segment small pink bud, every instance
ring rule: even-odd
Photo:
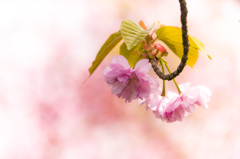
[[[154,44],[154,47],[159,50],[160,53],[162,53],[166,52],[166,48],[160,44]]]

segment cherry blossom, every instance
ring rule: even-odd
[[[211,94],[212,94],[210,90],[206,87],[204,86],[195,86],[191,87],[190,83],[184,83],[186,84],[179,85],[181,91],[183,95],[188,97],[188,99],[192,99],[191,98],[195,99],[195,100],[194,104],[198,104],[196,105],[206,108],[208,108],[208,103],[210,100]]]
[[[113,57],[111,62],[109,66],[104,71],[104,76],[106,81],[109,85],[112,90],[112,93],[119,97],[120,98],[124,98],[126,102],[131,102],[132,100],[140,98],[140,99],[147,98],[150,94],[157,90],[158,86],[158,81],[154,78],[146,74],[150,71],[151,65],[148,61],[148,59],[143,59],[137,62],[137,63],[134,68],[135,69],[131,68],[127,60],[124,56],[120,55],[116,55],[118,56]]]
[[[186,84],[179,85],[181,92],[180,94],[179,94],[169,91],[166,96],[162,96],[160,89],[159,91],[149,95],[149,96],[144,102],[146,103],[146,107],[151,109],[156,118],[160,118],[163,121],[169,122],[182,121],[184,117],[194,112],[195,108],[195,104],[196,105],[206,108],[208,107],[208,102],[210,101],[211,91],[206,87],[202,86],[198,86],[190,87],[190,83],[184,83]]]

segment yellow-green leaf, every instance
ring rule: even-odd
[[[120,47],[120,55],[122,55],[127,59],[130,66],[132,67],[136,66],[135,65],[138,61],[140,56],[139,49],[141,47],[141,43],[137,46],[133,48],[130,50],[128,50],[126,45],[124,42]]]
[[[92,65],[89,69],[89,72],[91,76],[93,73],[102,61],[111,50],[119,43],[122,39],[121,31],[119,30],[118,32],[111,34],[109,38],[107,40],[103,45],[99,51],[95,59],[92,63]]]
[[[140,26],[134,22],[130,20],[123,20],[121,24],[121,31],[124,41],[126,44],[128,50],[130,50],[135,47],[138,46],[141,41],[147,36],[151,29],[150,27],[148,30],[145,30]]]
[[[212,59],[210,55],[205,52],[205,49],[203,43],[196,38],[190,35],[189,36],[193,41],[197,47],[197,49],[203,52],[207,55],[209,59]]]
[[[162,26],[164,27],[160,27],[156,32],[158,39],[164,42],[181,60],[183,54],[182,37],[182,32],[181,28],[170,26]],[[198,50],[205,52],[204,47],[204,45],[197,39],[195,37],[189,36],[189,42],[190,46],[189,48],[187,65],[188,65],[191,67],[193,67],[196,62],[198,58]]]

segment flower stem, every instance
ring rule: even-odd
[[[173,81],[179,93],[180,95],[181,93],[181,91],[174,77]],[[171,72],[166,62],[165,65],[169,73],[171,73]]]
[[[161,96],[165,96],[165,80],[163,80],[163,87]],[[159,60],[162,68],[162,72],[164,75],[165,70],[164,72],[164,67],[162,62],[161,59]]]

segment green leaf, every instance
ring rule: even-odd
[[[130,66],[132,67],[136,66],[135,65],[138,61],[141,54],[139,52],[139,48],[141,47],[141,43],[137,46],[129,50],[128,51],[127,46],[124,42],[120,47],[120,55],[122,55],[127,59]]]
[[[89,69],[90,77],[102,61],[111,50],[119,43],[122,39],[121,31],[119,29],[119,31],[110,35],[110,36],[107,40],[103,45],[99,51],[95,59],[92,63],[92,65]]]
[[[196,38],[190,35],[189,34],[189,38],[191,38],[192,39],[194,43],[192,47],[194,47],[198,50],[203,51],[201,52],[205,52],[204,46],[202,42],[201,42]]]
[[[164,42],[181,60],[183,54],[182,37],[182,32],[181,28],[170,26],[162,26],[164,27],[160,27],[156,32],[158,39]],[[195,37],[189,36],[189,42],[190,46],[189,48],[187,65],[188,65],[191,67],[193,67],[196,62],[198,58],[198,50],[205,52],[204,47],[204,45],[197,39]],[[210,57],[209,54],[208,56]]]
[[[152,27],[147,30],[145,30],[140,26],[134,22],[130,20],[123,20],[121,24],[121,31],[124,41],[126,44],[128,50],[130,50],[136,46],[138,46],[141,41],[146,37],[152,28]]]
[[[190,39],[191,38],[195,44],[197,49],[205,53],[208,57],[208,58],[212,60],[211,56],[205,52],[205,49],[203,43],[196,38],[192,36],[189,35]]]

